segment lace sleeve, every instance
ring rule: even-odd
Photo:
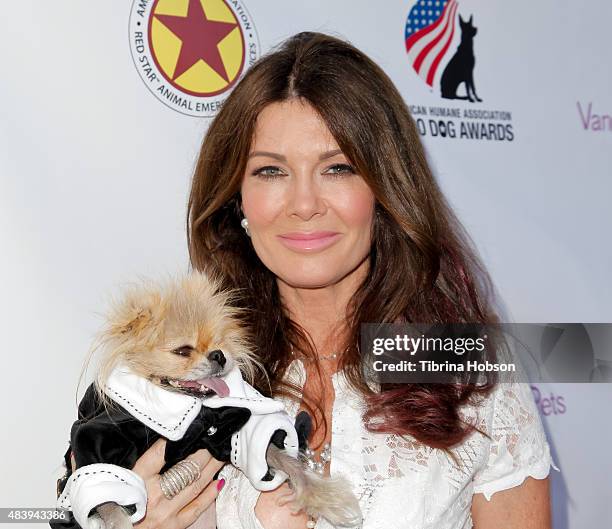
[[[219,478],[223,477],[226,481],[225,485],[220,492],[216,500],[216,513],[217,529],[264,529],[259,520],[255,514],[255,506],[258,498],[261,492],[253,487],[251,483],[241,471],[228,463],[219,473]]]
[[[550,448],[529,384],[513,382],[511,383],[499,383],[491,395],[493,410],[491,424],[487,432],[492,438],[489,442],[488,458],[484,466],[475,472],[473,479],[474,493],[483,493],[488,502],[495,492],[511,488],[521,484],[529,476],[539,479],[545,478],[549,473],[551,464],[557,471],[561,471],[554,463],[550,454]]]

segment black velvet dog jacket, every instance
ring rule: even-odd
[[[206,448],[217,460],[230,462],[242,470],[258,490],[273,490],[287,478],[282,472],[271,475],[265,457],[267,447],[271,442],[296,457],[299,448],[305,448],[310,425],[308,415],[301,415],[295,425],[280,402],[263,396],[243,379],[239,369],[235,368],[223,377],[230,390],[228,397],[213,396],[201,398],[166,390],[133,373],[125,366],[119,366],[110,375],[104,392],[113,402],[105,407],[91,384],[78,407],[78,420],[72,425],[69,446],[64,456],[66,474],[58,480],[58,508],[67,509],[71,512],[70,520],[50,522],[52,528],[94,528],[96,523],[89,513],[99,504],[110,501],[126,506],[131,511],[133,523],[143,519],[146,509],[146,489],[143,480],[131,470],[138,458],[161,436],[167,439],[163,472],[200,448]],[[71,454],[75,457],[76,470],[72,473]]]

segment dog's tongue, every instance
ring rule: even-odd
[[[216,392],[219,397],[228,397],[230,392],[229,388],[224,380],[218,377],[211,377],[198,380],[197,382],[206,386]]]

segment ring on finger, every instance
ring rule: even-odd
[[[189,458],[179,462],[170,468],[160,476],[160,487],[165,497],[170,500],[186,487],[201,477],[201,469],[197,462]]]

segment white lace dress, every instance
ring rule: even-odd
[[[459,467],[441,450],[421,445],[408,436],[367,432],[360,417],[365,407],[362,397],[350,389],[341,373],[335,373],[332,380],[335,393],[332,415],[332,426],[330,475],[343,474],[349,479],[359,500],[364,519],[360,529],[472,529],[471,506],[473,493],[483,493],[488,501],[495,492],[520,485],[527,476],[541,479],[547,476],[551,466],[560,471],[551,458],[549,446],[528,383],[499,383],[481,407],[464,406],[460,413],[466,419],[477,418],[477,426],[492,436],[492,441],[475,431],[462,444],[451,450],[463,464]],[[216,521],[218,529],[265,529],[253,512],[260,493],[239,470],[227,464],[219,474],[227,481],[216,501]],[[295,359],[289,367],[287,378],[302,385],[306,379],[302,360]],[[300,404],[282,399],[290,416],[294,419]],[[330,529],[334,526],[320,517],[315,529]]]

